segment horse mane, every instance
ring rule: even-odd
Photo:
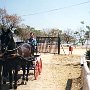
[[[13,34],[10,29],[4,30],[2,27],[1,31],[2,29],[2,33],[0,37],[1,41],[1,52],[5,52],[6,48],[8,50],[12,50],[16,48],[16,46],[13,38]]]

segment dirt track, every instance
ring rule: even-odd
[[[33,75],[30,76],[27,85],[22,85],[18,86],[18,89],[16,90],[80,90],[80,76],[81,72],[80,63],[80,56],[78,55],[62,55],[46,54],[42,54],[41,56],[43,63],[43,68],[42,73],[38,78],[38,80],[34,80]]]
[[[54,54],[41,54],[41,56],[43,64],[42,71],[41,75],[39,75],[38,80],[34,80],[34,76],[32,74],[31,76],[32,72],[30,72],[29,81],[28,80],[27,85],[19,85],[17,89],[18,90],[81,90],[80,87],[81,89],[80,80],[81,71],[80,60],[80,56],[86,53],[84,52],[86,51],[85,49],[75,48],[73,51],[73,55],[69,55],[68,52],[67,48],[66,50],[65,48],[66,56],[63,52],[63,50],[62,50],[60,55]],[[5,89],[2,90],[9,90],[8,87],[9,86],[3,86]],[[20,84],[20,79],[19,82]]]

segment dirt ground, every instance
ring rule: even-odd
[[[41,56],[43,64],[42,71],[41,75],[39,75],[38,80],[34,80],[34,79],[33,75],[31,75],[29,76],[29,80],[27,84],[28,85],[22,85],[18,86],[18,89],[16,90],[81,90],[80,78],[81,72],[80,60],[80,56],[83,54],[81,53],[80,52],[78,56],[77,53],[75,54],[71,55],[65,54],[67,55],[61,54],[62,55],[52,54],[41,54]],[[84,52],[83,53],[84,55]]]
[[[60,55],[54,54],[45,53],[40,55],[40,56],[42,59],[43,66],[42,67],[42,72],[40,76],[39,74],[38,80],[34,80],[34,76],[31,74],[33,73],[31,70],[30,74],[31,73],[29,77],[29,82],[28,80],[27,85],[19,85],[17,89],[18,90],[81,90],[81,77],[80,79],[81,72],[80,59],[81,55],[85,54],[86,49],[85,51],[85,49],[74,48],[73,53],[72,55],[69,55],[69,53],[67,49],[65,49],[65,53],[64,55],[63,50],[61,50],[61,54]]]

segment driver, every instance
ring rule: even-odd
[[[35,36],[34,38],[34,33],[31,32],[30,35],[30,39],[29,37],[28,42],[32,47],[31,52],[32,50],[32,55],[34,55],[34,51],[35,52],[37,48],[36,49],[37,43]]]

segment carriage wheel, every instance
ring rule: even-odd
[[[39,76],[41,74],[42,70],[42,61],[40,57],[39,68]]]
[[[37,79],[39,74],[38,67],[39,69],[39,64],[37,60],[36,63],[34,70],[34,75],[36,81]]]

